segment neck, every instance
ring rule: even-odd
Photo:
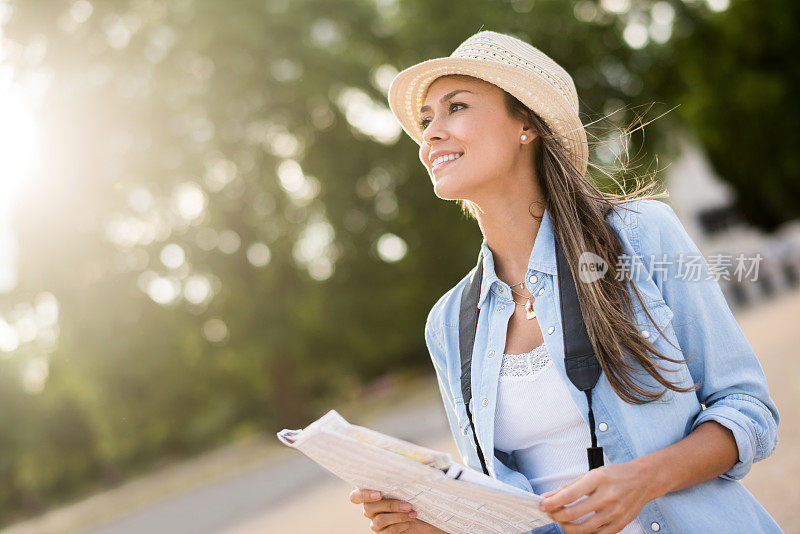
[[[533,218],[532,213],[540,218],[545,210],[543,198],[520,197],[507,196],[497,200],[497,204],[481,205],[477,217],[480,228],[494,259],[495,272],[500,279],[511,286],[523,281],[527,271],[530,258],[540,224],[540,219]],[[524,290],[524,286],[518,289]]]

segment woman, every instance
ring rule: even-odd
[[[540,507],[555,522],[532,531],[577,533],[710,532],[781,532],[774,520],[739,482],[754,462],[771,455],[777,443],[778,412],[768,393],[765,375],[700,253],[670,207],[647,193],[654,183],[619,197],[601,193],[587,178],[588,148],[572,79],[562,68],[535,48],[510,36],[483,30],[462,43],[450,57],[426,61],[399,73],[389,92],[390,106],[408,134],[420,144],[420,155],[440,199],[455,200],[478,222],[483,235],[477,322],[470,376],[471,399],[465,402],[459,346],[462,293],[472,278],[472,271],[434,304],[424,331],[453,436],[466,464],[502,481],[546,497]],[[592,389],[579,390],[565,369],[565,342],[573,333],[563,331],[555,243],[561,243],[570,268],[585,327],[601,372]],[[365,488],[352,491],[350,501],[361,504],[374,532],[444,532],[418,519],[411,503],[385,498]],[[591,440],[600,454],[587,469],[585,449]],[[686,277],[686,264],[693,261],[702,276]],[[601,270],[585,275],[586,257]]]

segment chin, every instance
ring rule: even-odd
[[[457,200],[463,198],[463,191],[460,191],[461,188],[457,187],[453,187],[453,182],[449,176],[447,177],[443,177],[438,179],[434,178],[434,191],[436,196],[444,200]]]

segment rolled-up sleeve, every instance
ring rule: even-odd
[[[733,480],[742,479],[749,471],[753,463],[771,455],[778,442],[777,432],[779,413],[769,394],[766,378],[760,363],[738,324],[716,279],[711,276],[707,262],[670,206],[657,200],[642,200],[638,207],[638,237],[642,259],[651,273],[667,304],[674,312],[673,327],[693,379],[701,384],[696,393],[699,400],[705,407],[692,422],[692,430],[705,421],[715,421],[732,431],[738,450],[739,461],[721,477]],[[687,269],[690,258],[699,263],[699,275],[694,275]],[[653,259],[660,262],[664,272],[654,268]]]

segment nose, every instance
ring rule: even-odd
[[[441,140],[445,136],[443,131],[438,127],[439,122],[434,117],[428,124],[423,131],[422,136],[423,142],[427,144],[429,149],[431,147],[434,140]]]

